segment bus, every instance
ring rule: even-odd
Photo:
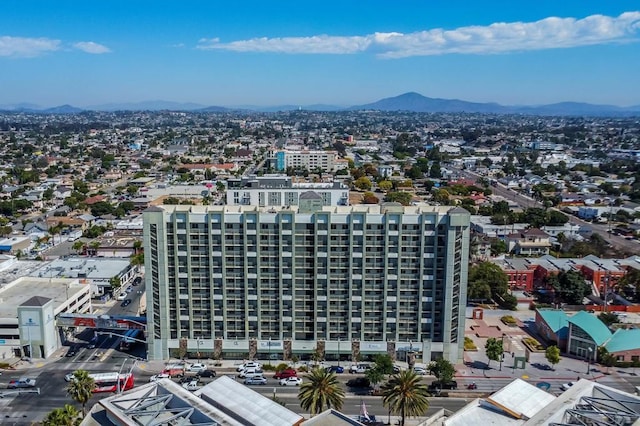
[[[89,374],[89,377],[93,378],[96,386],[93,390],[94,393],[109,392],[125,391],[134,388],[134,378],[133,374],[121,374],[114,372],[109,373],[99,373]],[[120,384],[118,388],[118,378],[119,377]]]
[[[120,351],[128,351],[134,346],[141,340],[143,340],[144,337],[141,329],[129,329],[123,336],[120,343]]]

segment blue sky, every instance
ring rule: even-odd
[[[574,0],[506,1],[419,0],[227,1],[147,1],[141,0],[79,1],[55,1],[1,0],[0,5],[0,105],[28,102],[46,106],[69,104],[77,106],[156,100],[199,103],[204,105],[361,104],[413,90],[426,96],[508,104],[537,104],[571,101],[624,105],[640,105],[640,3],[631,1]]]

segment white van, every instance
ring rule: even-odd
[[[241,378],[245,378],[261,376],[263,375],[263,370],[262,370],[258,368],[248,368],[239,373],[239,377]]]

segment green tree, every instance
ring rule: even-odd
[[[496,299],[500,296],[505,296],[508,292],[508,278],[505,272],[496,264],[489,262],[481,262],[476,265],[472,266],[469,271],[468,278],[469,297],[481,295],[486,297],[487,289],[490,289],[490,297]],[[476,297],[480,299],[484,297]]]
[[[357,188],[361,190],[365,190],[367,191],[371,189],[372,185],[371,181],[367,176],[363,176],[355,180],[354,185]]]
[[[432,361],[427,367],[428,371],[437,378],[440,382],[445,383],[451,381],[455,374],[455,368],[453,364],[447,360],[440,357],[436,361]]]
[[[500,361],[503,353],[503,344],[502,340],[494,338],[488,338],[485,347],[485,351],[486,355],[489,360],[489,362],[493,360],[494,361]]]
[[[305,410],[309,410],[312,416],[321,412],[326,408],[333,408],[341,411],[345,395],[344,391],[341,387],[336,374],[321,368],[314,368],[306,378],[306,381],[301,385],[298,397],[299,398],[301,407]]]
[[[381,191],[386,192],[392,189],[393,185],[391,181],[387,180],[383,180],[378,183],[378,187]]]
[[[412,198],[411,193],[400,191],[395,192],[388,192],[385,197],[385,201],[390,202],[397,202],[405,206],[410,205]]]
[[[446,205],[448,204],[450,199],[450,195],[448,191],[444,189],[436,189],[433,194],[433,198],[435,202],[441,204]]]
[[[388,375],[393,373],[393,361],[388,354],[379,354],[374,357],[375,368],[380,370],[382,374]]]
[[[367,191],[363,194],[363,204],[378,204],[380,200],[379,199],[373,192]]]
[[[377,385],[384,380],[384,374],[381,370],[381,369],[376,366],[373,368],[367,369],[365,372],[365,376],[370,382],[373,386],[375,390],[378,390],[379,386]]]
[[[562,302],[570,304],[582,304],[583,299],[590,294],[592,290],[581,274],[575,271],[562,271],[557,275],[548,276],[547,280],[548,284],[554,289],[557,299]]]
[[[615,323],[619,323],[620,322],[617,315],[614,314],[609,312],[603,312],[598,315],[599,319],[608,327]]]
[[[560,350],[557,346],[553,345],[548,347],[547,348],[545,352],[545,356],[547,360],[552,366],[552,367],[555,371],[555,365],[559,363],[561,358],[560,357]]]
[[[81,420],[79,417],[80,413],[75,407],[69,404],[65,404],[64,408],[57,408],[51,411],[43,421],[43,426],[75,426],[80,424]]]
[[[79,253],[82,249],[84,246],[84,242],[80,240],[78,240],[74,242],[73,241],[72,248],[76,253]]]
[[[89,401],[96,386],[94,379],[90,377],[88,371],[79,369],[73,372],[74,379],[70,381],[67,387],[67,394],[75,401],[82,405],[82,417],[84,418],[86,411],[85,412],[86,403]]]
[[[421,383],[421,378],[411,370],[405,370],[392,376],[389,381],[382,386],[383,404],[387,408],[401,417],[400,425],[404,426],[406,417],[411,417],[424,415],[429,407],[429,402],[428,398],[429,394],[427,387],[424,383]]]

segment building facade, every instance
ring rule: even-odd
[[[267,210],[252,206],[157,206],[144,211],[144,240],[147,298],[148,353],[151,360],[197,352],[216,357],[256,357],[277,355],[284,358],[318,352],[325,357],[346,355],[350,359],[377,352],[402,357],[408,352],[418,352],[426,362],[441,356],[455,363],[462,357],[468,264],[469,214],[465,209],[447,207],[384,205],[380,206],[324,207],[312,203],[296,208]]]
[[[348,168],[348,160],[340,159],[337,151],[309,150],[302,150],[298,151],[288,150],[275,151],[270,153],[270,157],[274,160],[275,170],[283,171],[289,168],[301,168],[313,171],[319,169],[326,172],[335,172]]]
[[[226,205],[249,205],[265,207],[277,207],[296,206],[300,204],[300,199],[305,193],[314,192],[322,198],[322,205],[329,206],[345,206],[349,204],[349,189],[343,182],[293,183],[290,176],[274,175],[269,175],[260,177],[251,176],[238,179],[231,179],[227,180]]]

